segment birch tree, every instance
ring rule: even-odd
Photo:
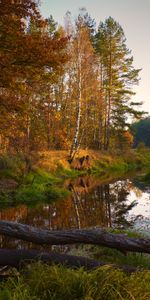
[[[74,38],[72,44],[72,60],[73,64],[72,64],[74,72],[73,73],[73,87],[75,98],[76,112],[75,127],[73,139],[70,151],[70,159],[72,160],[75,154],[78,150],[82,141],[86,129],[85,122],[87,126],[87,117],[88,105],[91,98],[90,87],[92,87],[93,78],[95,78],[95,70],[93,66],[95,61],[94,50],[91,41],[90,37],[90,33],[88,27],[85,23],[83,18],[80,14],[76,22],[76,30]]]

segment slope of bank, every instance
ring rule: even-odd
[[[51,151],[36,153],[32,153],[29,157],[23,156],[18,157],[16,156],[0,155],[0,202],[9,206],[10,204],[25,203],[32,205],[42,201],[47,202],[61,198],[66,198],[69,193],[67,189],[62,186],[65,179],[92,174],[103,180],[108,179],[115,178],[128,172],[131,171],[141,170],[145,168],[148,170],[150,167],[150,149],[145,149],[141,151],[130,150],[126,153],[118,155],[114,153],[103,153],[99,151],[89,150],[80,150],[71,164],[68,160],[68,155],[67,151]]]
[[[64,175],[73,176],[73,170],[84,171],[89,170],[93,173],[100,173],[108,170],[117,171],[127,171],[133,169],[139,169],[145,167],[150,167],[150,149],[145,148],[141,151],[135,150],[131,150],[127,152],[121,153],[107,153],[94,150],[80,150],[76,155],[72,163],[68,162],[68,151],[51,151],[43,152],[39,153],[39,158],[36,167],[38,167],[46,170],[49,172],[55,173],[62,176],[64,170]],[[83,162],[88,158],[88,164]],[[70,175],[69,173],[70,170]]]

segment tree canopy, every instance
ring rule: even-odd
[[[125,35],[121,26],[111,17],[100,23],[97,31],[95,22],[85,9],[81,9],[75,21],[72,21],[71,13],[67,11],[64,27],[58,25],[51,14],[46,20],[40,15],[38,1],[34,0],[19,1],[15,0],[1,0],[0,5],[0,36],[1,40],[0,47],[0,148],[5,151],[18,151],[22,152],[45,149],[67,149],[71,157],[75,154],[79,147],[108,150],[116,147],[121,148],[132,144],[132,137],[128,120],[141,114],[135,107],[141,104],[133,101],[133,86],[139,83],[139,69],[135,69],[131,51],[127,48]]]

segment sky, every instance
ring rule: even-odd
[[[150,0],[41,0],[41,7],[40,5],[41,14],[45,17],[49,17],[51,14],[55,20],[62,25],[64,24],[64,17],[65,13],[69,10],[74,18],[78,15],[78,9],[84,7],[86,8],[91,17],[95,19],[98,27],[99,22],[104,20],[110,16],[114,18],[122,27],[124,31],[126,38],[126,44],[129,49],[132,50],[132,54],[134,58],[134,67],[142,70],[140,73],[140,78],[139,86],[135,87],[134,90],[136,93],[133,100],[143,102],[142,110],[146,111],[150,114],[150,48]]]

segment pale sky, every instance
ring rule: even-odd
[[[135,87],[136,94],[134,97],[135,101],[144,101],[143,110],[150,112],[150,45],[150,0],[41,0],[41,12],[44,17],[49,17],[51,14],[57,22],[62,25],[64,24],[64,16],[67,10],[71,11],[72,16],[76,17],[78,13],[78,9],[84,7],[86,8],[91,17],[95,19],[98,26],[100,21],[103,21],[111,15],[122,27],[124,31],[125,35],[127,39],[126,43],[129,49],[132,50],[132,54],[134,58],[134,68],[142,68],[140,75],[141,79],[138,87]]]

